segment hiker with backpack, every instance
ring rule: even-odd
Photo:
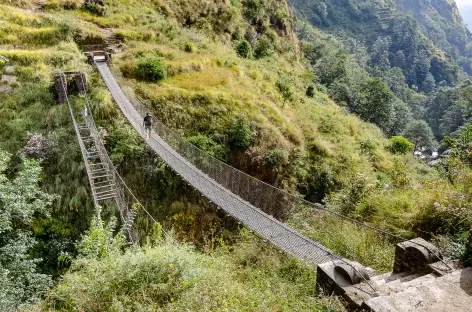
[[[146,136],[148,140],[150,139],[151,129],[152,131],[153,120],[150,114],[148,113],[146,113],[146,117],[145,115],[143,122],[143,125],[145,129]]]

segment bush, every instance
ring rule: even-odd
[[[89,3],[83,7],[85,8],[85,9],[91,13],[92,13],[99,16],[105,16],[106,14],[106,8],[94,3]]]
[[[270,150],[266,157],[266,160],[269,165],[273,168],[278,168],[282,166],[287,165],[289,161],[289,155],[287,151],[283,149],[277,148]]]
[[[389,148],[392,153],[397,154],[406,154],[412,151],[414,144],[409,141],[405,138],[401,136],[394,136],[389,140],[390,144]]]
[[[152,82],[161,80],[167,78],[167,70],[165,64],[163,60],[159,58],[147,58],[139,61],[136,68],[135,74],[137,78],[146,81]]]
[[[1,70],[5,67],[8,62],[8,59],[2,56],[0,56],[0,70]]]
[[[193,53],[197,50],[196,49],[194,45],[192,42],[186,42],[184,46],[184,51],[188,53]]]
[[[244,40],[242,40],[237,44],[236,49],[237,55],[242,58],[248,58],[248,59],[252,57],[252,48],[248,41]]]
[[[285,104],[286,101],[290,101],[292,99],[293,93],[288,83],[281,80],[278,80],[276,83],[276,87],[277,89],[281,94],[283,98]]]
[[[202,134],[198,134],[198,135],[187,138],[187,142],[191,143],[192,144],[198,148],[215,157],[221,160],[225,160],[227,155],[227,151],[225,147],[221,145],[216,142],[211,138]]]
[[[272,42],[269,38],[264,36],[259,41],[255,50],[255,55],[257,59],[262,58],[270,56],[274,54],[275,50],[275,48]]]
[[[310,98],[313,98],[315,94],[315,90],[314,86],[310,85],[309,87],[308,85],[306,92],[306,96]]]
[[[255,131],[253,131],[253,127],[250,121],[243,115],[239,115],[231,124],[229,130],[229,139],[231,144],[235,147],[242,148],[246,148],[250,146],[255,136]]]

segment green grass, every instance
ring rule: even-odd
[[[96,311],[135,310],[188,311],[308,311],[345,311],[340,302],[333,298],[317,296],[315,289],[315,268],[311,267],[285,256],[246,233],[234,252],[229,253],[225,248],[218,249],[212,257],[195,252],[191,247],[177,243],[170,239],[162,241],[151,247],[129,249],[123,254],[113,254],[105,259],[83,259],[76,262],[71,272],[66,274],[60,284],[48,295],[43,307],[44,311],[73,311],[77,310]]]

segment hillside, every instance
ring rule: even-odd
[[[252,176],[314,202],[324,201],[331,209],[407,237],[420,234],[448,242],[464,236],[470,221],[456,222],[465,215],[441,207],[463,205],[469,198],[468,190],[463,188],[469,176],[457,174],[455,184],[411,155],[413,144],[400,137],[400,148],[388,137],[398,135],[410,126],[410,137],[417,147],[431,147],[432,135],[415,139],[416,130],[405,117],[412,110],[391,87],[358,63],[357,55],[344,47],[344,42],[310,26],[297,35],[295,21],[284,0],[205,1],[107,0],[104,5],[83,6],[80,1],[56,0],[43,3],[19,0],[0,2],[0,47],[2,82],[0,90],[0,178],[10,197],[43,198],[34,205],[17,205],[2,198],[0,208],[5,210],[0,229],[0,269],[3,310],[14,310],[19,304],[36,304],[41,297],[43,310],[77,310],[149,309],[178,310],[190,305],[194,310],[241,309],[293,311],[342,309],[337,300],[316,294],[314,268],[280,254],[216,209],[169,169],[143,142],[119,112],[96,70],[87,63],[83,51],[89,44],[104,44],[110,37],[119,41],[111,66],[124,84],[145,102],[150,112],[192,144]],[[86,174],[67,108],[57,104],[52,91],[54,71],[81,70],[88,75],[93,115],[100,127],[113,163],[158,223],[154,225],[146,217],[137,220],[145,246],[125,249],[113,221],[116,211],[107,208],[98,214],[91,200]],[[293,227],[344,256],[386,271],[392,266],[393,244],[382,237],[309,211],[298,210],[286,220]],[[448,76],[450,61],[438,47],[434,55],[442,66],[435,74]],[[418,99],[425,95],[400,88],[404,97]],[[70,99],[79,108],[84,99],[77,94]],[[19,194],[15,193],[15,182],[29,186]],[[36,289],[25,282],[27,276],[37,279]],[[148,68],[158,69],[150,78]],[[161,231],[172,232],[165,240]],[[429,45],[430,41],[419,39],[420,44]],[[25,182],[17,177],[32,176]],[[157,272],[147,280],[150,271]]]

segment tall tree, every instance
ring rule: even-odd
[[[374,78],[368,80],[360,85],[359,91],[355,100],[351,108],[354,112],[358,114],[365,120],[376,124],[385,131],[387,131],[392,118],[394,95],[389,89],[387,85],[378,78]]]
[[[423,151],[430,150],[434,147],[435,143],[433,133],[431,129],[427,123],[423,120],[415,120],[410,122],[406,128],[404,132],[404,136],[409,140],[415,144],[415,150],[419,150]]]
[[[23,159],[19,171],[12,174],[7,174],[12,156],[0,150],[0,311],[15,311],[22,305],[34,304],[49,287],[51,280],[49,276],[38,273],[37,265],[42,259],[32,259],[29,255],[30,249],[36,244],[32,234],[31,223],[36,215],[48,215],[50,206],[55,197],[43,193],[38,184],[40,180],[41,169],[37,160]]]

